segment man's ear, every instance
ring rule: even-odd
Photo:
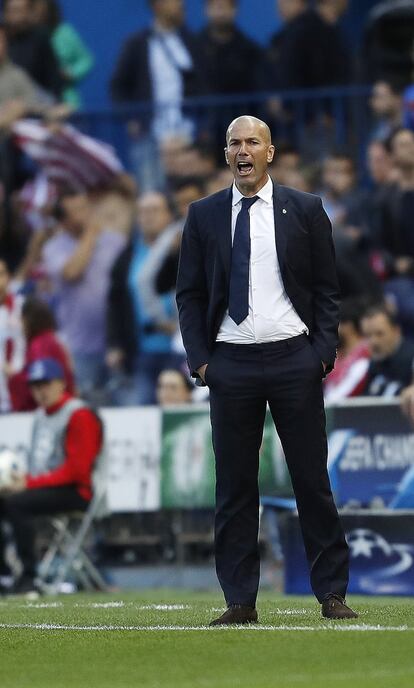
[[[228,165],[231,163],[229,163],[228,154],[228,150],[226,146],[224,149],[224,153],[227,166]]]
[[[275,152],[275,148],[272,144],[271,146],[269,146],[267,154],[267,162],[270,163],[272,162],[274,157]]]

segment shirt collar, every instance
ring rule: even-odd
[[[257,196],[268,204],[271,204],[273,200],[273,183],[269,175],[266,184],[257,192]],[[233,206],[240,202],[242,198],[244,198],[243,194],[239,190],[233,181],[232,192],[232,204]]]

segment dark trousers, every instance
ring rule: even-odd
[[[35,544],[36,524],[33,517],[44,515],[50,515],[72,511],[85,510],[88,506],[88,502],[81,497],[74,485],[25,490],[19,493],[0,498],[0,521],[7,520],[12,527],[18,555],[23,566],[23,574],[33,578],[36,573],[36,563]],[[5,569],[4,554],[5,544],[3,540],[2,530],[0,527],[0,570]]]
[[[327,471],[327,443],[322,388],[322,363],[305,334],[290,339],[266,344],[241,345],[217,343],[207,368],[206,381],[209,386],[213,443],[216,460],[216,497],[215,548],[217,573],[227,604],[255,605],[259,582],[258,520],[259,508],[258,473],[259,458],[267,401],[284,450],[295,494],[305,548],[310,569],[310,578],[313,591],[320,602],[329,591],[345,596],[348,580],[349,552],[332,494]]]

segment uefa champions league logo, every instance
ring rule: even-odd
[[[395,590],[396,581],[392,580],[413,568],[414,556],[414,546],[404,543],[390,543],[381,535],[373,530],[358,528],[347,533],[347,539],[351,553],[351,565],[354,572],[361,570],[359,582],[360,586],[368,592],[380,589],[385,593],[389,589],[391,593],[391,585]],[[373,571],[368,573],[368,565]],[[374,567],[372,559],[376,561]]]

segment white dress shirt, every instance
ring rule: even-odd
[[[309,331],[298,315],[285,291],[281,275],[276,248],[273,200],[273,183],[269,177],[267,182],[257,194],[259,198],[250,208],[250,234],[251,244],[249,278],[249,313],[245,320],[238,326],[230,317],[227,309],[217,336],[217,341],[239,344],[262,343],[271,342],[293,337]],[[232,196],[232,241],[234,236],[237,217],[241,207],[242,194],[233,183]]]

